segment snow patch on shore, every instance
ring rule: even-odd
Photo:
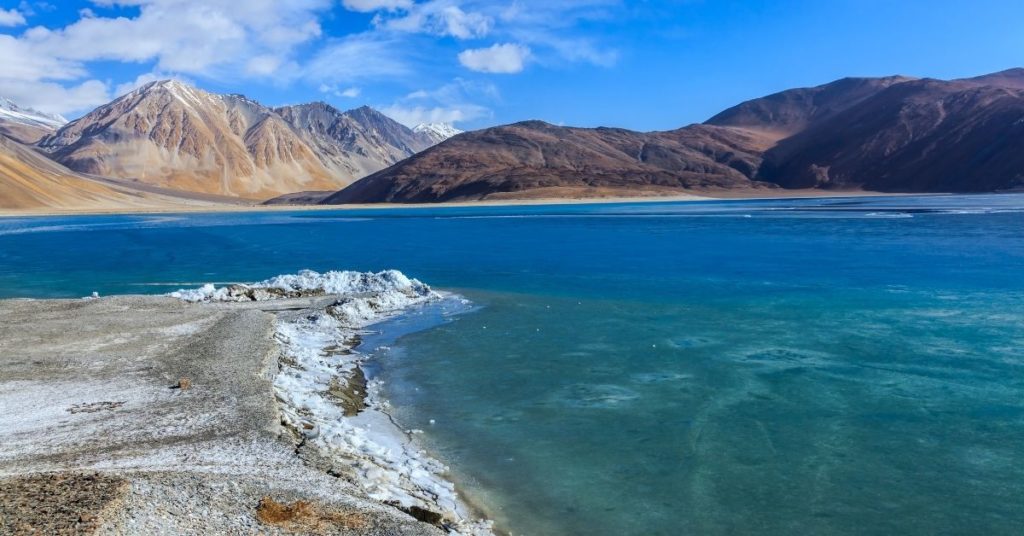
[[[257,283],[229,285],[217,288],[212,284],[206,284],[196,289],[181,289],[168,295],[190,302],[259,301],[318,293],[336,295],[350,295],[372,293],[380,294],[384,298],[394,298],[399,294],[411,299],[430,296],[432,292],[428,286],[415,279],[410,279],[397,270],[388,270],[379,272],[331,271],[322,274],[311,270],[303,270],[296,274],[280,275]],[[404,301],[397,299],[390,304],[396,308],[413,304],[417,301]]]
[[[475,520],[458,498],[454,485],[443,477],[448,468],[424,452],[391,419],[387,412],[387,403],[380,395],[380,382],[370,381],[365,396],[366,409],[356,416],[346,416],[342,406],[331,395],[332,388],[344,386],[366,356],[354,350],[365,328],[424,304],[448,297],[394,269],[377,273],[304,271],[293,275],[282,275],[254,284],[219,287],[205,285],[197,289],[175,291],[169,295],[190,302],[245,301],[323,294],[337,298],[323,310],[310,310],[293,319],[278,318],[275,336],[283,349],[280,369],[274,380],[274,387],[285,422],[331,459],[342,461],[356,472],[358,484],[374,499],[406,508],[417,507],[440,513],[453,534],[492,535],[491,522]]]

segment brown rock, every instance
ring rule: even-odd
[[[264,496],[256,508],[256,517],[261,523],[286,529],[290,531],[319,534],[330,533],[338,529],[360,529],[367,527],[368,521],[365,515],[358,512],[350,512],[317,504],[307,501],[301,500],[290,503],[280,502],[269,496]]]

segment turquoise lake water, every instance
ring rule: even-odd
[[[476,308],[433,328],[405,335],[379,355],[378,368],[403,427],[423,429],[426,446],[452,466],[456,482],[506,530],[518,534],[659,535],[702,534],[1024,534],[1024,195],[749,201],[526,207],[444,208],[240,214],[0,218],[0,297],[78,297],[92,293],[156,293],[208,282],[250,281],[304,269],[397,270],[468,297]]]

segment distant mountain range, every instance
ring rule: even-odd
[[[410,129],[368,106],[342,112],[323,102],[270,108],[240,95],[216,95],[177,81],[152,82],[71,122],[0,99],[0,206],[64,207],[135,202],[251,202],[273,198],[276,203],[428,202],[510,198],[742,192],[754,194],[789,189],[898,192],[981,192],[1024,189],[1024,68],[977,77],[949,81],[903,77],[847,78],[817,87],[793,89],[741,103],[702,123],[664,132],[637,132],[614,128],[576,128],[529,121],[464,133],[446,124],[423,124]]]
[[[375,172],[436,143],[434,137],[417,133],[368,107],[342,112],[322,102],[271,109],[241,95],[215,95],[174,80],[153,82],[100,107],[39,141],[38,146],[68,168],[84,173],[133,180],[161,187],[259,200],[299,190],[338,189],[370,173]]]
[[[1024,68],[974,78],[948,81],[903,77],[847,78],[817,87],[789,90],[739,104],[702,123],[667,132],[642,133],[610,128],[582,129],[531,121],[462,134],[361,180],[325,199],[323,203],[424,202],[490,198],[529,197],[537,192],[557,197],[560,191],[613,193],[681,191],[713,193],[728,190],[788,189],[869,190],[884,192],[983,192],[1024,188]]]

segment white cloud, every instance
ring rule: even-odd
[[[506,43],[493,45],[487,48],[465,50],[458,54],[459,62],[467,68],[474,71],[490,73],[517,73],[523,71],[525,62],[530,56],[531,52],[529,48],[520,44]]]
[[[134,80],[120,84],[116,86],[113,93],[115,98],[124,95],[149,83],[162,79],[161,77],[154,73],[145,73],[140,75]]]
[[[547,40],[547,44],[560,54],[561,58],[570,62],[584,62],[603,67],[612,67],[617,63],[620,55],[617,50],[601,48],[588,39],[575,39],[553,38]]]
[[[438,69],[457,68],[453,58],[433,54],[430,36],[464,40],[488,37],[497,44],[484,49],[471,46],[458,55],[459,64],[476,72],[513,73],[522,71],[528,64],[554,68],[570,61],[612,66],[619,55],[592,32],[584,32],[579,23],[613,21],[612,13],[621,8],[621,0],[517,0],[500,4],[486,0],[265,0],[92,0],[91,5],[78,10],[79,20],[62,27],[30,27],[17,36],[0,33],[0,95],[29,95],[34,105],[31,87],[39,87],[39,94],[64,100],[39,107],[70,114],[106,95],[117,94],[139,84],[139,80],[118,85],[99,81],[103,61],[139,65],[134,74],[149,70],[163,77],[176,76],[220,81],[222,85],[256,79],[283,87],[301,78],[305,84],[330,86],[337,97],[357,98],[368,84],[391,80],[432,79]],[[442,97],[433,89],[415,106],[399,102],[413,114],[470,117],[480,113],[473,103],[485,98],[482,94]],[[374,14],[374,24],[362,33],[325,36],[319,21],[326,13],[339,8]],[[0,25],[21,24],[36,11],[67,8],[59,4],[30,1],[14,9],[0,9]],[[112,16],[109,7],[127,7],[122,16]],[[63,88],[66,99],[53,88]]]
[[[0,34],[0,57],[5,58],[0,74],[0,93],[16,97],[15,91],[25,92],[35,84],[44,95],[55,96],[54,85],[63,84],[68,95],[64,102],[56,102],[44,107],[69,114],[97,101],[99,84],[109,93],[107,84],[88,79],[91,62],[151,63],[156,72],[226,79],[258,77],[289,81],[302,72],[295,62],[296,48],[319,38],[323,34],[317,17],[332,6],[333,0],[294,0],[287,2],[272,0],[206,0],[200,3],[189,0],[94,0],[95,5],[135,7],[139,11],[133,16],[100,16],[87,8],[80,11],[78,21],[61,28],[31,27],[18,37]]]
[[[357,87],[350,87],[342,89],[335,85],[321,84],[319,88],[320,93],[330,94],[338,97],[349,98],[358,98],[361,94],[361,88]]]
[[[432,100],[444,104],[450,104],[466,102],[472,100],[484,100],[494,102],[500,102],[501,98],[498,88],[492,82],[469,80],[458,77],[449,82],[433,90],[420,89],[412,92],[405,96],[402,100],[406,101],[425,100]]]
[[[375,80],[398,77],[411,73],[412,69],[400,55],[402,51],[400,44],[390,39],[383,39],[375,35],[367,33],[353,35],[332,41],[320,50],[304,66],[303,73],[306,78],[318,82],[329,84],[339,84],[350,83],[357,80]]]
[[[16,9],[11,9],[7,10],[0,8],[0,27],[12,27],[24,25],[27,22],[23,14]]]
[[[330,0],[306,0],[284,3],[261,0],[238,2],[230,0],[208,0],[201,3],[184,0],[116,0],[105,3],[139,7],[139,14],[134,17],[85,17],[61,29],[31,28],[22,39],[41,54],[60,59],[85,62],[100,60],[131,62],[155,61],[160,70],[209,75],[221,68],[241,73],[249,69],[252,58],[261,58],[254,63],[257,74],[264,74],[269,65],[265,55],[289,56],[294,47],[321,36],[321,29],[316,17],[319,11],[330,7]],[[281,66],[287,62],[281,60],[276,65]]]
[[[270,76],[277,72],[284,60],[280,57],[272,54],[266,54],[250,58],[246,66],[246,71],[250,74],[261,76]]]
[[[400,104],[393,104],[380,110],[386,115],[407,126],[412,127],[422,123],[430,123],[445,122],[451,124],[483,118],[491,116],[491,111],[483,106],[469,104],[446,107],[438,106],[433,107],[417,106],[407,106]]]
[[[12,80],[0,80],[0,93],[19,105],[33,108],[47,113],[69,114],[75,112],[86,111],[106,103],[111,99],[107,84],[97,80],[88,80],[77,85],[67,86],[52,82],[31,82]]]
[[[0,79],[10,79],[31,81],[43,79],[60,80],[71,80],[87,76],[87,71],[79,63],[59,59],[52,56],[38,53],[30,44],[11,36],[0,34],[0,57],[4,58],[4,64],[0,72]]]
[[[343,6],[349,10],[359,12],[371,12],[381,10],[387,10],[391,11],[401,9],[410,9],[413,5],[412,0],[343,0]]]
[[[410,127],[423,123],[444,122],[452,124],[492,117],[493,113],[489,108],[477,102],[481,101],[500,102],[500,96],[496,87],[488,82],[469,81],[461,78],[456,78],[450,82],[432,90],[422,89],[412,92],[396,102],[381,109],[385,114]]]
[[[443,36],[451,36],[460,39],[466,39],[486,36],[493,25],[493,18],[481,12],[475,11],[464,11],[454,0],[433,0],[419,4],[416,4],[403,15],[396,18],[384,18],[379,16],[374,20],[378,27],[401,32],[426,33]]]
[[[91,80],[72,82],[87,77],[88,73],[80,64],[39,54],[28,44],[12,36],[0,34],[0,58],[4,58],[4,64],[0,72],[0,94],[21,105],[52,113],[68,114],[90,108],[107,101],[109,94],[107,85],[103,82]]]
[[[407,95],[405,99],[419,99],[428,98],[431,94],[425,90],[417,90]]]

